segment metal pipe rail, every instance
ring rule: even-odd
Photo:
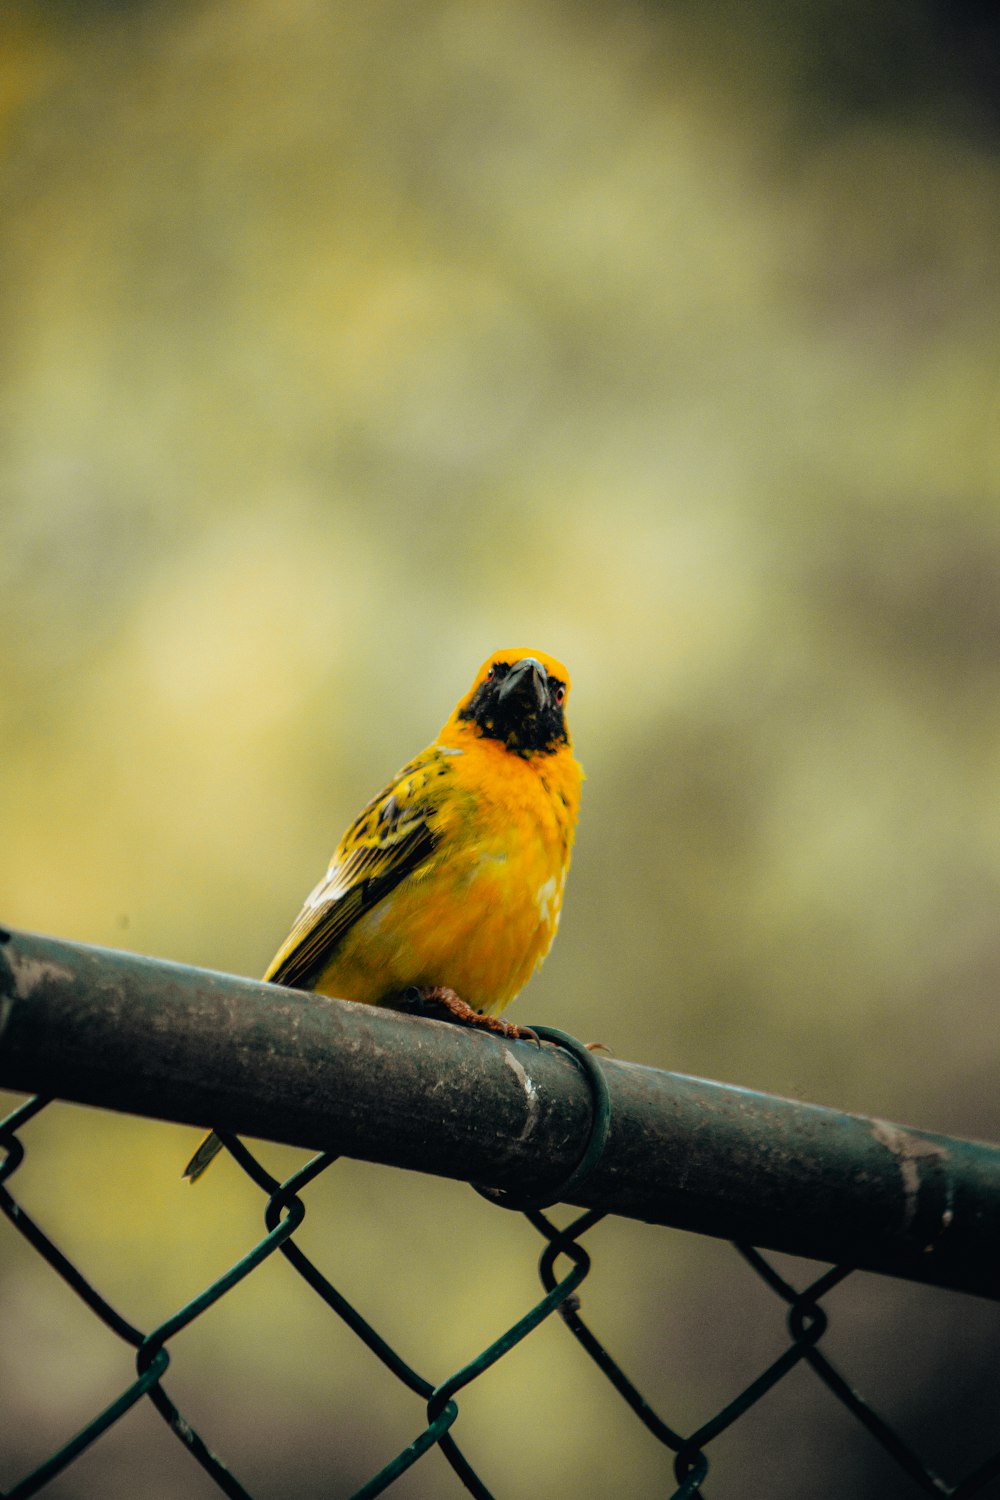
[[[583,1153],[590,1129],[591,1095],[578,1063],[565,1051],[190,967],[24,933],[0,932],[0,1087],[329,1151],[533,1196],[566,1179]],[[1000,1299],[1000,1148],[610,1059],[600,1060],[611,1094],[611,1125],[603,1155],[569,1198],[576,1205]]]

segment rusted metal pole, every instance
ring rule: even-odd
[[[591,1095],[577,1062],[559,1050],[198,969],[16,932],[0,940],[0,1086],[168,1120],[202,1125],[536,1195],[564,1179],[584,1151],[590,1125]],[[606,1058],[601,1062],[611,1093],[611,1127],[603,1157],[571,1201],[644,1220],[1000,1298],[1000,1149]]]

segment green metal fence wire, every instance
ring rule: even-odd
[[[320,1153],[281,1184],[269,1174],[242,1141],[226,1133],[223,1144],[263,1196],[264,1235],[219,1278],[147,1334],[125,1319],[20,1206],[7,1186],[26,1156],[22,1133],[51,1101],[35,1097],[16,1109],[0,1125],[0,1147],[7,1154],[0,1168],[0,1206],[9,1223],[110,1330],[135,1349],[136,1379],[86,1425],[6,1493],[6,1500],[24,1500],[40,1491],[143,1399],[149,1400],[176,1437],[224,1495],[251,1500],[250,1492],[178,1409],[165,1388],[171,1340],[274,1254],[281,1254],[312,1291],[424,1405],[424,1423],[411,1442],[355,1492],[351,1500],[373,1500],[436,1445],[470,1495],[489,1500],[495,1494],[459,1447],[454,1432],[460,1413],[459,1394],[557,1311],[566,1327],[643,1426],[673,1455],[674,1500],[704,1493],[711,1444],[801,1363],[809,1365],[831,1394],[870,1433],[913,1484],[913,1492],[961,1500],[980,1493],[1000,1475],[1000,1450],[954,1485],[941,1479],[850,1384],[819,1347],[828,1325],[822,1299],[853,1272],[849,1267],[830,1268],[801,1291],[794,1288],[761,1253],[747,1245],[734,1246],[747,1264],[788,1307],[789,1346],[739,1394],[695,1431],[685,1435],[656,1412],[580,1314],[579,1288],[591,1270],[591,1258],[581,1241],[606,1216],[590,1209],[561,1229],[537,1206],[522,1210],[544,1242],[538,1267],[544,1295],[509,1328],[460,1369],[438,1383],[415,1370],[347,1300],[293,1237],[305,1218],[304,1190],[336,1163],[336,1155]]]
[[[378,1496],[437,1447],[468,1494],[488,1500],[498,1493],[458,1445],[462,1393],[556,1314],[641,1426],[661,1445],[674,1476],[662,1489],[676,1500],[705,1493],[713,1445],[800,1366],[811,1370],[829,1394],[881,1448],[913,1493],[967,1500],[1000,1480],[1000,1449],[958,1480],[943,1480],[842,1374],[822,1347],[829,1321],[824,1299],[858,1270],[855,1264],[835,1264],[799,1290],[757,1247],[735,1240],[738,1257],[785,1308],[789,1342],[779,1355],[696,1430],[685,1432],[653,1407],[582,1315],[579,1289],[593,1268],[586,1244],[613,1203],[653,1222],[692,1222],[711,1233],[746,1222],[746,1203],[736,1203],[740,1172],[754,1168],[767,1207],[752,1220],[766,1234],[773,1214],[784,1227],[769,1243],[801,1253],[801,1234],[782,1208],[788,1196],[832,1246],[846,1242],[836,1215],[854,1202],[866,1224],[848,1231],[867,1265],[1000,1299],[997,1258],[1000,1169],[996,1150],[714,1085],[597,1061],[587,1048],[562,1032],[538,1027],[539,1049],[524,1054],[553,1089],[567,1077],[540,1048],[543,1043],[571,1056],[587,1084],[588,1117],[564,1094],[535,1102],[563,1171],[534,1199],[482,1184],[483,1213],[520,1212],[542,1241],[538,1268],[543,1295],[478,1354],[442,1381],[414,1368],[350,1302],[298,1241],[309,1188],[339,1160],[335,1150],[322,1152],[280,1183],[233,1132],[220,1130],[225,1147],[262,1197],[263,1233],[219,1278],[147,1333],[126,1319],[21,1206],[10,1186],[24,1161],[33,1123],[55,1098],[69,1097],[150,1114],[209,1108],[207,1092],[191,1104],[183,1057],[198,1058],[198,1078],[234,1111],[248,1109],[266,1075],[282,1105],[272,1040],[287,1025],[286,1004],[303,1034],[305,1065],[335,1069],[337,1037],[359,1109],[365,1088],[411,1088],[395,1098],[413,1108],[440,1067],[455,1076],[453,1127],[468,1098],[500,1100],[494,1079],[510,1069],[537,1090],[522,1064],[492,1041],[484,1050],[442,1023],[423,1023],[418,1042],[369,1010],[250,985],[246,981],[31,937],[2,935],[10,959],[0,994],[5,1006],[2,1081],[22,1091],[29,1076],[49,1078],[50,1094],[30,1098],[0,1123],[0,1207],[9,1224],[104,1325],[135,1352],[135,1378],[107,1405],[7,1492],[4,1500],[23,1500],[40,1492],[142,1401],[148,1401],[215,1487],[228,1496],[252,1500],[249,1490],[180,1411],[168,1392],[172,1340],[277,1254],[422,1407],[411,1441],[356,1490],[352,1500]],[[647,1135],[669,1159],[672,1147],[661,1132],[665,1116],[681,1142],[685,1175],[696,1162],[701,1221],[676,1189],[622,1199],[621,1179],[655,1176],[656,1153],[634,1154],[635,1137]],[[246,1025],[235,1050],[240,1094],[230,1093],[224,1052],[205,1069],[205,1039],[218,1040],[220,1011]],[[602,1172],[600,1199],[562,1228],[544,1210],[555,1202],[584,1204]],[[326,1130],[322,1111],[310,1115],[299,1135]],[[155,1039],[166,1037],[169,1067],[161,1074]],[[132,1072],[141,1053],[147,1067],[138,1094]],[[880,1189],[887,1162],[903,1186]],[[497,1137],[487,1159],[503,1159],[505,1143]],[[158,1080],[153,1101],[141,1094],[147,1079]]]

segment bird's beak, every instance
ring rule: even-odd
[[[501,703],[512,695],[534,700],[534,704],[539,712],[547,701],[548,676],[545,668],[536,658],[526,657],[514,664],[500,686],[497,697]]]

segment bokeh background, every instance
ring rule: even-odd
[[[247,974],[259,974],[358,805],[435,732],[482,658],[498,644],[538,645],[571,665],[571,721],[589,779],[559,943],[516,1014],[604,1041],[619,1056],[958,1133],[997,1137],[1000,929],[1000,43],[992,6],[918,3],[474,3],[8,3],[0,21],[0,911],[6,923]],[[170,1392],[256,1496],[345,1496],[420,1430],[420,1410],[286,1270],[270,1263],[173,1344]],[[193,1193],[178,1178],[196,1133],[60,1105],[34,1126],[17,1194],[133,1321],[158,1323],[254,1241],[259,1198],[228,1162]],[[470,1357],[535,1298],[535,1236],[461,1186],[345,1163],[312,1190],[303,1240],[342,1288],[421,1369],[440,1378]],[[724,1244],[611,1222],[594,1233],[584,1310],[674,1426],[696,1427],[783,1347],[782,1311]],[[663,1494],[669,1465],[558,1326],[542,1328],[463,1398],[459,1436],[500,1497]],[[832,1298],[831,1354],[930,1460],[951,1475],[988,1452],[999,1420],[995,1308],[867,1277]],[[9,1233],[3,1237],[0,1484],[12,1483],[128,1383],[130,1356]],[[912,1493],[803,1370],[713,1449],[713,1496],[781,1498]],[[216,1493],[145,1405],[50,1487],[54,1498]],[[435,1454],[392,1491],[413,1500],[459,1492]],[[275,1171],[301,1158],[266,1147]]]

